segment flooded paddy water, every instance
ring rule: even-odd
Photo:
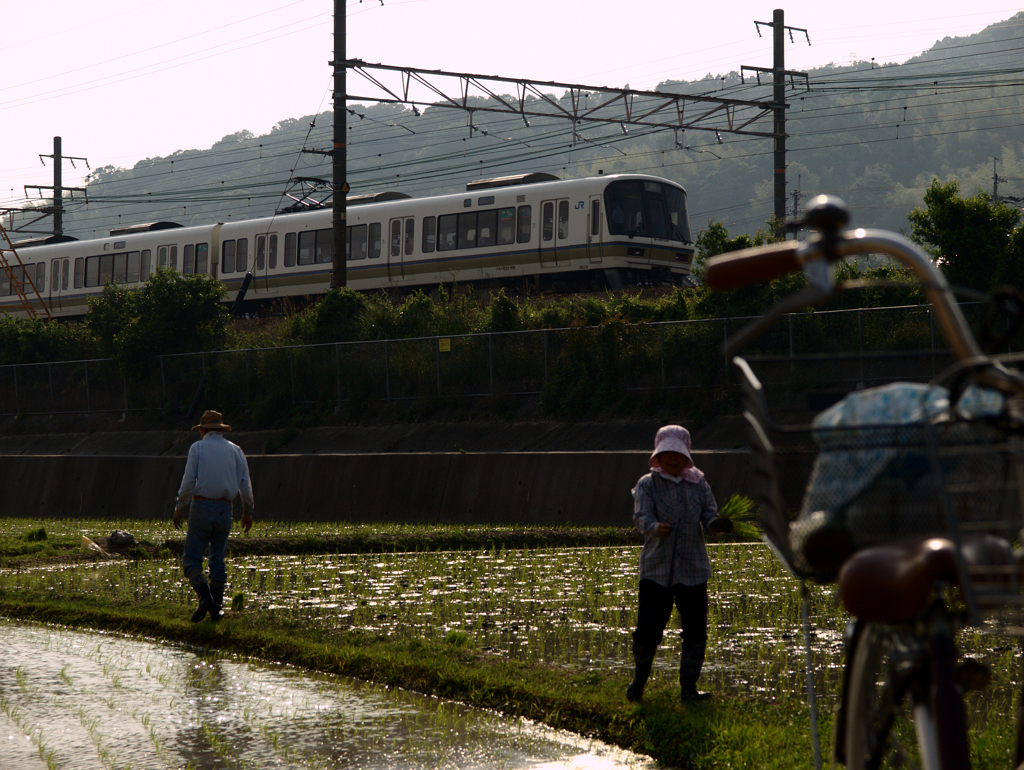
[[[244,593],[245,613],[272,613],[331,630],[361,629],[399,638],[461,638],[469,645],[515,659],[542,662],[575,670],[620,673],[624,688],[631,673],[630,636],[636,617],[636,577],[640,546],[599,547],[247,557],[229,558],[229,594]],[[310,767],[403,765],[390,762],[363,765],[321,751],[342,735],[361,733],[356,727],[376,721],[402,733],[392,715],[405,712],[426,738],[411,744],[407,767],[570,767],[583,754],[610,767],[628,766],[638,758],[612,758],[596,744],[582,752],[555,738],[565,753],[553,758],[517,748],[520,736],[534,737],[536,730],[445,704],[395,705],[372,687],[321,682],[281,669],[262,669],[229,660],[199,659],[186,651],[144,647],[118,656],[140,656],[124,670],[137,671],[148,655],[183,656],[168,685],[149,683],[160,695],[136,694],[119,708],[150,713],[147,725],[134,717],[122,726],[115,720],[94,728],[99,746],[130,726],[150,752],[187,732],[209,751],[214,769],[218,747],[231,747],[236,729],[250,735],[277,765],[254,759],[252,766]],[[807,697],[800,587],[762,544],[710,545],[713,568],[707,661],[700,688],[768,700]],[[183,583],[177,558],[136,562],[108,561],[0,572],[0,583],[9,590],[26,587],[138,600],[154,597],[180,604],[184,616],[195,598]],[[846,617],[831,585],[811,585],[812,654],[820,708],[830,709],[840,692]],[[972,654],[993,664],[994,684],[989,695],[970,704],[975,715],[1012,713],[1013,693],[1019,682],[1020,649],[1001,636],[971,631],[961,639]],[[677,687],[679,645],[674,616],[656,660],[652,686]],[[448,741],[447,736],[469,736],[486,724],[493,735],[507,730],[514,740],[496,756],[476,754],[469,738]],[[0,685],[2,697],[34,671],[30,655],[21,674],[5,660]],[[389,740],[376,735],[348,751],[386,758]],[[109,677],[103,697],[115,705],[128,677]],[[62,712],[84,739],[92,740],[88,720],[72,711]],[[164,732],[148,738],[160,698]],[[356,723],[341,703],[358,702]],[[256,694],[263,688],[273,694],[270,705]],[[264,709],[267,721],[246,722]],[[204,692],[207,682],[218,682],[215,692]],[[142,532],[141,536],[157,543],[161,537]],[[60,714],[60,701],[46,701]],[[284,697],[290,685],[298,695]],[[9,634],[27,633],[13,626]]]
[[[316,676],[285,667],[198,654],[180,646],[125,639],[118,636],[0,623],[4,652],[0,667],[0,766],[8,770],[65,770],[183,768],[203,770],[226,768],[352,768],[356,770],[442,768],[525,770],[654,768],[652,760],[568,733],[415,694],[339,678]]]

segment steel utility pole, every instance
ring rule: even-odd
[[[791,40],[793,31],[803,32],[810,46],[809,33],[804,29],[784,26],[784,9],[774,9],[772,23],[754,21],[760,37],[760,25],[773,27],[774,54],[771,72],[773,76],[774,150],[773,154],[774,200],[774,215],[780,221],[785,218],[787,197],[786,188],[786,120],[785,111],[788,106],[785,101],[786,76],[809,78],[808,73],[785,71],[785,34],[788,29]],[[752,70],[759,73],[770,71],[763,68],[742,66],[740,70]]]
[[[53,186],[25,185],[26,192],[29,188],[41,190],[53,189],[53,204],[50,208],[36,210],[43,214],[52,214],[53,219],[52,236],[63,236],[63,195],[65,191],[85,193],[87,198],[87,192],[85,188],[67,188],[63,186],[62,177],[62,166],[63,160],[71,160],[73,167],[76,160],[83,161],[89,169],[87,158],[62,156],[62,138],[56,135],[53,139],[53,154],[49,156],[40,154],[40,159],[51,157],[54,162],[54,182]],[[32,232],[18,229],[14,231]],[[29,225],[36,223],[37,219]]]
[[[334,88],[332,173],[333,201],[332,216],[333,238],[331,288],[341,288],[347,286],[346,252],[347,236],[346,196],[348,191],[346,162],[347,158],[346,133],[347,121],[347,90],[346,77],[347,65],[346,42],[346,16],[344,0],[335,0],[334,7]]]

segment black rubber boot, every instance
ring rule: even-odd
[[[650,675],[652,669],[654,658],[654,652],[640,649],[634,646],[633,655],[635,666],[635,671],[634,678],[628,687],[626,693],[626,697],[628,701],[633,702],[639,701],[642,697],[645,685]]]
[[[203,577],[193,587],[199,599],[199,605],[192,615],[191,620],[194,624],[203,620],[207,614],[214,610],[214,602],[209,585]]]
[[[209,613],[212,620],[217,621],[223,616],[223,600],[225,588],[225,583],[215,582],[210,582],[210,589],[211,595],[213,602],[213,606]]]
[[[705,700],[711,697],[711,693],[703,693],[698,691],[696,685],[702,670],[705,654],[705,644],[689,644],[683,643],[680,664],[681,701]]]

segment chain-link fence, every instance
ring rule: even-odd
[[[197,392],[229,412],[250,411],[256,424],[272,422],[280,413],[304,410],[312,414],[354,418],[388,405],[490,399],[493,405],[507,399],[540,401],[550,414],[580,417],[596,405],[618,403],[631,396],[658,399],[683,390],[727,411],[736,394],[736,380],[722,354],[722,342],[753,319],[735,318],[633,325],[613,323],[592,327],[226,351],[155,357],[146,375],[128,380],[111,359],[0,366],[0,412],[3,416],[157,411],[181,415],[195,406]],[[817,408],[843,392],[895,380],[928,380],[952,361],[935,327],[930,307],[909,307],[801,313],[788,316],[742,351],[753,362],[778,410],[797,412]]]

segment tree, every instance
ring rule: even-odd
[[[1024,270],[1019,249],[1013,247],[1023,239],[1016,235],[1021,217],[1020,212],[1003,203],[993,204],[989,195],[981,191],[971,198],[960,197],[958,181],[943,183],[935,178],[924,196],[925,208],[916,208],[907,216],[911,226],[911,239],[924,247],[952,284],[987,292],[1000,285],[1008,283],[1021,287]]]
[[[222,303],[227,293],[225,286],[212,277],[204,274],[184,275],[173,270],[158,269],[140,289],[131,289],[108,282],[99,298],[90,298],[85,324],[100,340],[100,344],[116,358],[125,372],[143,373],[156,355],[216,350],[223,342],[230,314]]]

